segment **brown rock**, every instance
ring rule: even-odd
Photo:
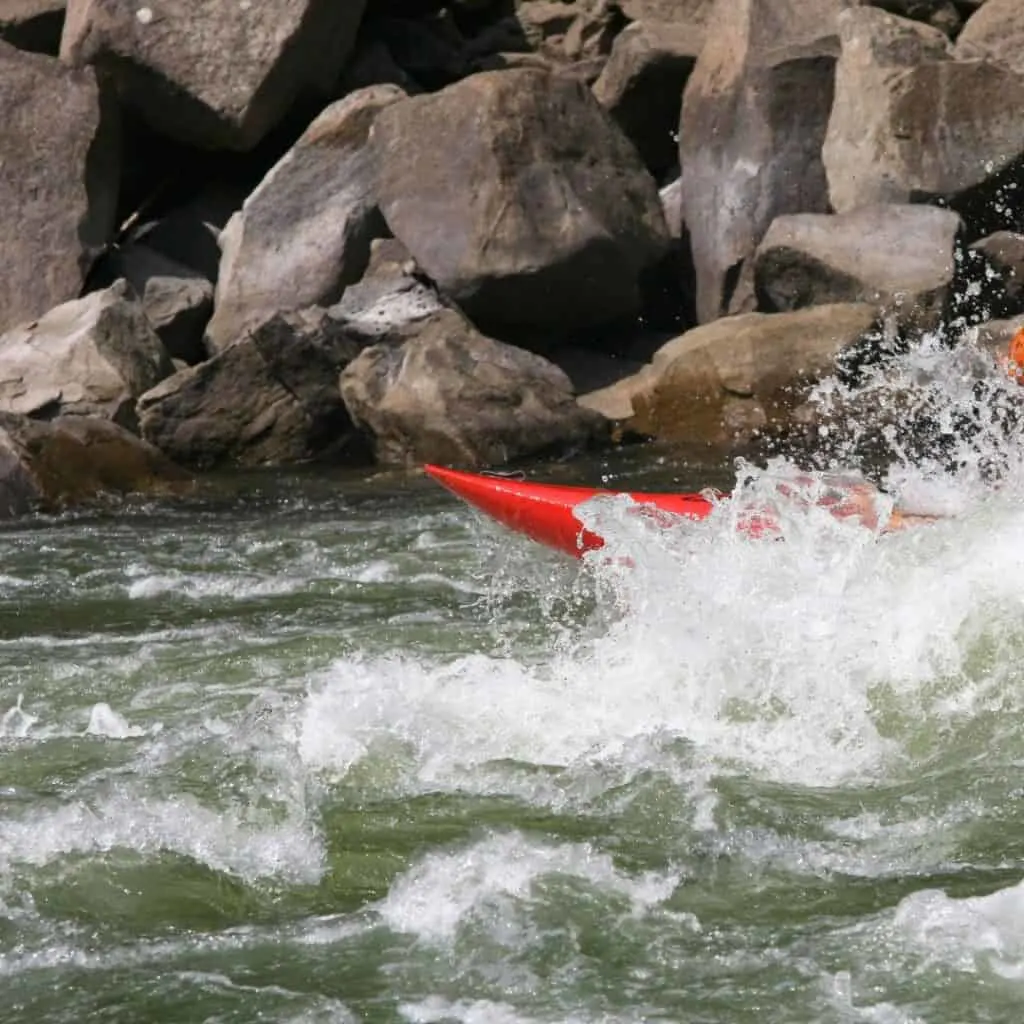
[[[838,304],[779,314],[748,314],[723,319],[695,329],[667,343],[656,354],[635,385],[632,401],[634,416],[627,426],[634,432],[664,440],[698,442],[725,451],[748,443],[762,432],[782,432],[793,424],[793,418],[811,385],[834,370],[837,357],[871,330],[877,317],[875,307],[865,304]]]
[[[962,225],[956,213],[924,205],[889,205],[862,208],[840,215],[800,214],[777,217],[766,234],[755,257],[755,279],[760,308],[766,311],[789,311],[809,306],[845,302],[868,302],[894,312],[902,323],[935,327],[946,309],[954,279],[957,237]]]
[[[638,22],[629,26],[616,38],[608,61],[593,88],[596,97],[636,146],[648,169],[659,179],[674,167],[678,159],[678,131],[683,90],[703,45],[703,31],[684,25]]]
[[[685,89],[680,127],[680,155],[684,218],[690,232],[697,277],[697,309],[700,322],[712,320],[745,300],[737,292],[745,265],[773,219],[784,213],[827,212],[827,188],[820,153],[832,103],[835,56],[838,50],[837,17],[853,0],[780,0],[769,5],[761,0],[717,0],[710,21],[715,24]]]
[[[617,5],[629,21],[681,25],[688,27],[701,28],[706,27],[716,0],[617,0]]]
[[[114,0],[69,0],[60,56],[71,65],[94,64],[114,78],[124,101],[137,109],[154,130],[187,143],[214,148],[250,149],[270,130],[304,90],[313,89],[326,93],[336,81],[355,38],[366,0],[272,0],[197,4],[191,0],[146,0],[135,4]]]
[[[0,41],[0,108],[6,112],[0,124],[0,206],[5,211],[0,226],[0,250],[4,255],[4,272],[0,280],[0,330],[41,315],[52,306],[77,296],[93,259],[107,242],[113,230],[118,183],[117,116],[102,99],[93,72],[68,70],[53,58],[22,52]]]
[[[274,313],[337,301],[347,285],[359,280],[367,265],[372,239],[387,232],[377,207],[375,166],[367,143],[374,121],[381,110],[405,96],[396,86],[370,86],[331,105],[313,121],[289,152],[273,167],[220,234],[222,252],[213,315],[206,332],[208,346],[213,353],[232,343],[251,325]]]
[[[478,73],[436,94],[403,100],[382,110],[372,132],[378,158],[380,207],[393,233],[404,243],[422,269],[480,325],[491,331],[524,335],[531,331],[580,329],[632,313],[639,307],[639,277],[667,248],[668,236],[655,183],[641,164],[634,149],[585,87],[565,77],[532,70]]]
[[[0,336],[0,410],[45,419],[68,414],[105,417],[131,429],[135,426],[135,399],[173,371],[169,356],[127,283],[121,280],[109,288],[54,308],[40,319],[12,329]]]
[[[54,511],[111,494],[153,493],[179,493],[189,485],[190,476],[172,463],[154,448],[115,424],[105,420],[82,416],[64,417],[44,422],[0,411],[0,519],[39,510]]]
[[[403,464],[431,461],[472,466],[501,465],[511,460],[548,451],[582,446],[607,435],[607,423],[602,416],[582,408],[574,399],[570,382],[562,371],[542,357],[481,335],[459,313],[445,310],[421,325],[418,331],[402,344],[381,344],[365,349],[346,369],[340,379],[341,394],[353,418],[373,435],[377,460],[382,463]]]
[[[875,203],[899,203],[931,197],[956,198],[1000,172],[1024,152],[1024,121],[1018,114],[1024,102],[1024,75],[988,61],[954,62],[946,38],[935,29],[867,7],[846,12],[841,18],[841,56],[837,67],[836,94],[823,153],[832,204],[839,213]]]
[[[954,36],[961,29],[963,22],[955,4],[950,0],[876,0],[872,5],[896,15],[925,23],[941,31],[948,36]]]
[[[205,469],[228,465],[255,466],[344,459],[367,461],[337,389],[338,374],[356,354],[359,346],[324,310],[313,309],[273,316],[253,328],[246,336],[205,363],[180,371],[140,397],[138,407],[142,436],[182,465]]]
[[[959,59],[988,59],[1004,64],[1015,71],[1024,74],[1024,9],[1017,0],[986,0],[983,6],[971,15],[958,37],[954,53]]]

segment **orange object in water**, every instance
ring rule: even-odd
[[[1018,383],[1024,383],[1024,326],[1015,333],[1009,344],[1005,366],[1007,374]]]

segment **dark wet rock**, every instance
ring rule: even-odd
[[[545,358],[482,335],[456,311],[446,310],[423,322],[407,340],[397,344],[379,344],[365,349],[346,369],[340,379],[341,392],[352,417],[372,435],[378,463],[407,464],[430,461],[471,466],[499,465],[527,456],[582,447],[607,436],[608,424],[602,416],[583,408],[576,402],[568,376]]]
[[[950,0],[874,0],[872,5],[893,14],[912,20],[923,22],[941,31],[948,36],[955,36],[963,26],[963,20],[955,4]]]
[[[704,32],[691,26],[636,21],[615,38],[608,61],[593,88],[596,97],[636,146],[649,170],[659,179],[674,167],[678,160],[678,134],[683,90],[703,46]]]
[[[327,94],[334,86],[355,40],[366,0],[268,0],[196,4],[190,0],[149,0],[133,4],[114,0],[69,0],[60,56],[71,65],[95,65],[116,82],[123,100],[134,107],[154,130],[183,142],[211,148],[250,149],[274,127],[297,98],[307,89]]]
[[[325,310],[315,308],[272,316],[250,329],[245,336],[206,362],[177,373],[140,397],[138,408],[142,435],[179,464],[205,469],[226,466],[257,466],[319,461],[367,462],[365,451],[342,402],[337,385],[338,375],[361,347]]]
[[[55,511],[110,495],[181,493],[189,484],[191,477],[150,445],[110,421],[82,416],[67,416],[44,422],[6,412],[0,412],[0,519],[36,511]]]
[[[116,113],[104,99],[91,70],[69,70],[52,57],[22,52],[0,41],[0,109],[6,112],[0,123],[0,207],[5,212],[0,224],[0,249],[4,257],[4,271],[0,281],[0,330],[41,315],[53,306],[77,297],[92,262],[109,240],[113,232],[119,176]]]
[[[801,214],[777,217],[764,237],[755,258],[755,279],[760,308],[767,312],[796,310],[807,306],[847,302],[868,302],[892,312],[901,323],[935,327],[948,307],[956,273],[957,239],[963,225],[955,212],[922,205],[889,205],[860,208],[843,215]]]
[[[791,430],[810,386],[835,370],[837,359],[875,330],[877,312],[870,304],[836,304],[777,314],[756,313],[724,318],[690,331],[664,345],[638,375],[615,386],[616,395],[588,395],[587,403],[598,408],[602,399],[629,400],[634,413],[626,424],[632,432],[664,440],[700,443],[725,451],[747,444],[764,433]]]
[[[134,430],[136,398],[174,371],[169,356],[128,284],[121,280],[109,288],[56,307],[42,317],[0,334],[0,410],[48,420],[60,415],[85,415],[107,418]]]
[[[835,57],[838,50],[838,15],[854,0],[783,0],[769,5],[757,0],[721,0],[715,7],[714,25],[685,89],[680,127],[680,152],[684,218],[690,233],[697,280],[697,313],[702,323],[752,302],[753,272],[745,266],[773,219],[785,213],[828,212],[828,196],[821,150],[832,104]]]
[[[398,87],[386,85],[361,90],[327,107],[272,169],[229,222],[220,237],[222,253],[213,316],[207,328],[207,343],[213,353],[234,342],[250,324],[260,321],[273,312],[331,303],[340,298],[345,287],[359,280],[367,265],[372,239],[387,232],[377,206],[375,163],[367,140],[378,113],[405,96]]]
[[[1024,312],[1024,234],[1001,230],[972,244],[970,249],[984,259],[984,269],[982,275],[986,313],[985,319],[1012,316]]]
[[[404,243],[421,268],[484,329],[506,336],[548,330],[583,329],[638,310],[640,273],[660,257],[669,243],[655,183],[641,164],[634,149],[585,87],[565,77],[532,70],[478,73],[436,94],[402,100],[380,111],[372,134],[378,157],[380,207],[394,235]]]
[[[841,54],[837,69],[835,99],[823,153],[832,205],[840,213],[876,203],[898,203],[943,198],[955,205],[971,190],[1011,166],[1024,152],[1024,121],[1018,116],[1024,102],[1024,76],[1001,64],[985,60],[955,61],[946,37],[939,31],[870,7],[847,11],[841,18]]]

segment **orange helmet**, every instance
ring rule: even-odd
[[[1024,326],[1013,335],[1008,347],[1006,369],[1007,374],[1018,383],[1024,383]]]

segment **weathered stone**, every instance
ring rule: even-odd
[[[114,251],[104,261],[95,283],[100,287],[108,286],[123,277],[139,297],[145,314],[171,357],[192,364],[207,358],[202,335],[213,309],[213,285],[198,273],[143,245],[133,243]]]
[[[568,78],[532,70],[480,73],[435,94],[403,100],[380,111],[372,134],[378,158],[380,207],[394,235],[405,244],[423,270],[483,328],[498,333],[524,335],[531,331],[583,328],[633,313],[639,306],[639,277],[667,248],[668,235],[654,181],[641,164],[634,149],[586,89]]]
[[[359,280],[367,264],[372,239],[387,232],[377,207],[375,167],[367,141],[379,112],[405,95],[398,87],[388,85],[365,88],[331,105],[313,121],[293,147],[270,171],[221,233],[222,256],[217,284],[214,314],[207,327],[207,343],[213,353],[236,341],[250,324],[258,322],[272,313],[337,302],[346,286]]]
[[[4,271],[0,279],[0,330],[40,315],[53,306],[77,296],[93,259],[108,241],[114,226],[118,182],[117,113],[107,108],[92,72],[69,70],[50,57],[22,52],[0,41],[0,109],[6,112],[0,124],[0,206],[5,211],[0,223],[0,249],[4,256]]]
[[[838,50],[837,17],[853,0],[718,0],[708,21],[715,26],[686,85],[680,127],[680,151],[684,216],[691,238],[697,277],[697,305],[700,322],[710,321],[744,301],[736,293],[741,280],[752,286],[752,274],[743,275],[744,266],[775,216],[787,213],[828,211],[827,187],[820,153],[832,104],[835,57]]]
[[[778,314],[747,314],[723,319],[695,329],[667,343],[656,354],[635,385],[632,400],[634,415],[627,426],[636,433],[670,441],[700,442],[725,451],[748,443],[763,432],[785,432],[811,385],[834,370],[838,356],[870,332],[876,320],[876,308],[866,304],[837,304]]]
[[[941,31],[948,36],[954,36],[961,29],[963,22],[955,4],[950,0],[874,0],[874,6],[899,16],[925,23]]]
[[[368,344],[402,335],[409,328],[432,316],[445,308],[436,292],[422,281],[404,274],[368,278],[347,289],[341,301],[328,309],[330,316],[344,324],[351,334]]]
[[[115,0],[69,0],[61,47],[61,58],[74,65],[94,64],[115,79],[124,102],[134,107],[154,130],[187,143],[214,148],[250,149],[271,129],[305,89],[327,93],[335,83],[354,41],[366,0],[263,0],[257,3],[196,3],[192,0],[149,0],[143,5]]]
[[[475,466],[496,465],[537,453],[583,446],[608,433],[604,418],[577,405],[567,376],[547,359],[481,335],[458,313],[447,310],[424,322],[418,334],[401,344],[381,344],[365,349],[341,375],[340,389],[352,417],[373,435],[377,460],[382,463],[403,464],[428,461]]]
[[[454,82],[468,73],[468,59],[465,53],[465,42],[446,14],[442,13],[433,17],[421,18],[375,18],[373,24],[373,35],[382,41],[395,63],[419,85],[430,90],[438,89]]]
[[[1024,75],[1024,7],[1016,0],[987,0],[968,20],[958,38],[954,52],[959,59],[987,59],[1002,63]]]
[[[180,464],[205,469],[228,465],[256,466],[342,459],[363,460],[362,449],[337,389],[338,374],[358,352],[359,346],[325,310],[314,309],[274,315],[251,329],[245,337],[206,362],[179,372],[141,396],[138,406],[142,435]]]
[[[683,232],[683,220],[681,179],[677,178],[659,190],[659,194],[669,233],[673,240],[681,239]]]
[[[0,0],[0,39],[20,49],[56,56],[58,51],[66,4],[66,0]]]
[[[0,337],[0,410],[48,420],[58,415],[90,415],[111,419],[131,429],[135,426],[135,399],[173,371],[169,356],[127,283],[121,280],[109,288],[56,307],[38,320],[11,329]]]
[[[956,244],[962,221],[954,212],[924,205],[889,205],[863,208],[841,215],[801,214],[777,217],[766,234],[755,257],[755,278],[759,307],[765,311],[789,311],[809,306],[845,302],[869,302],[893,312],[901,323],[935,327],[946,309],[955,275]]]
[[[169,461],[157,450],[117,425],[106,420],[82,416],[60,417],[52,421],[42,422],[7,412],[0,412],[0,519],[36,511],[54,511],[108,495],[181,493],[190,483],[190,475]]]
[[[846,12],[841,18],[841,54],[837,69],[835,100],[823,151],[832,205],[839,213],[875,203],[899,203],[932,197],[957,198],[1010,166],[1024,151],[1024,121],[1018,114],[1024,102],[1024,75],[989,61],[954,61],[946,39],[938,30],[867,7]]]
[[[594,94],[636,146],[649,170],[659,179],[676,165],[678,158],[678,132],[683,90],[703,45],[704,33],[683,25],[638,22],[629,26],[616,38],[608,61],[594,86]]]
[[[690,28],[706,27],[716,0],[617,0],[617,5],[629,21],[654,23],[684,25]]]

